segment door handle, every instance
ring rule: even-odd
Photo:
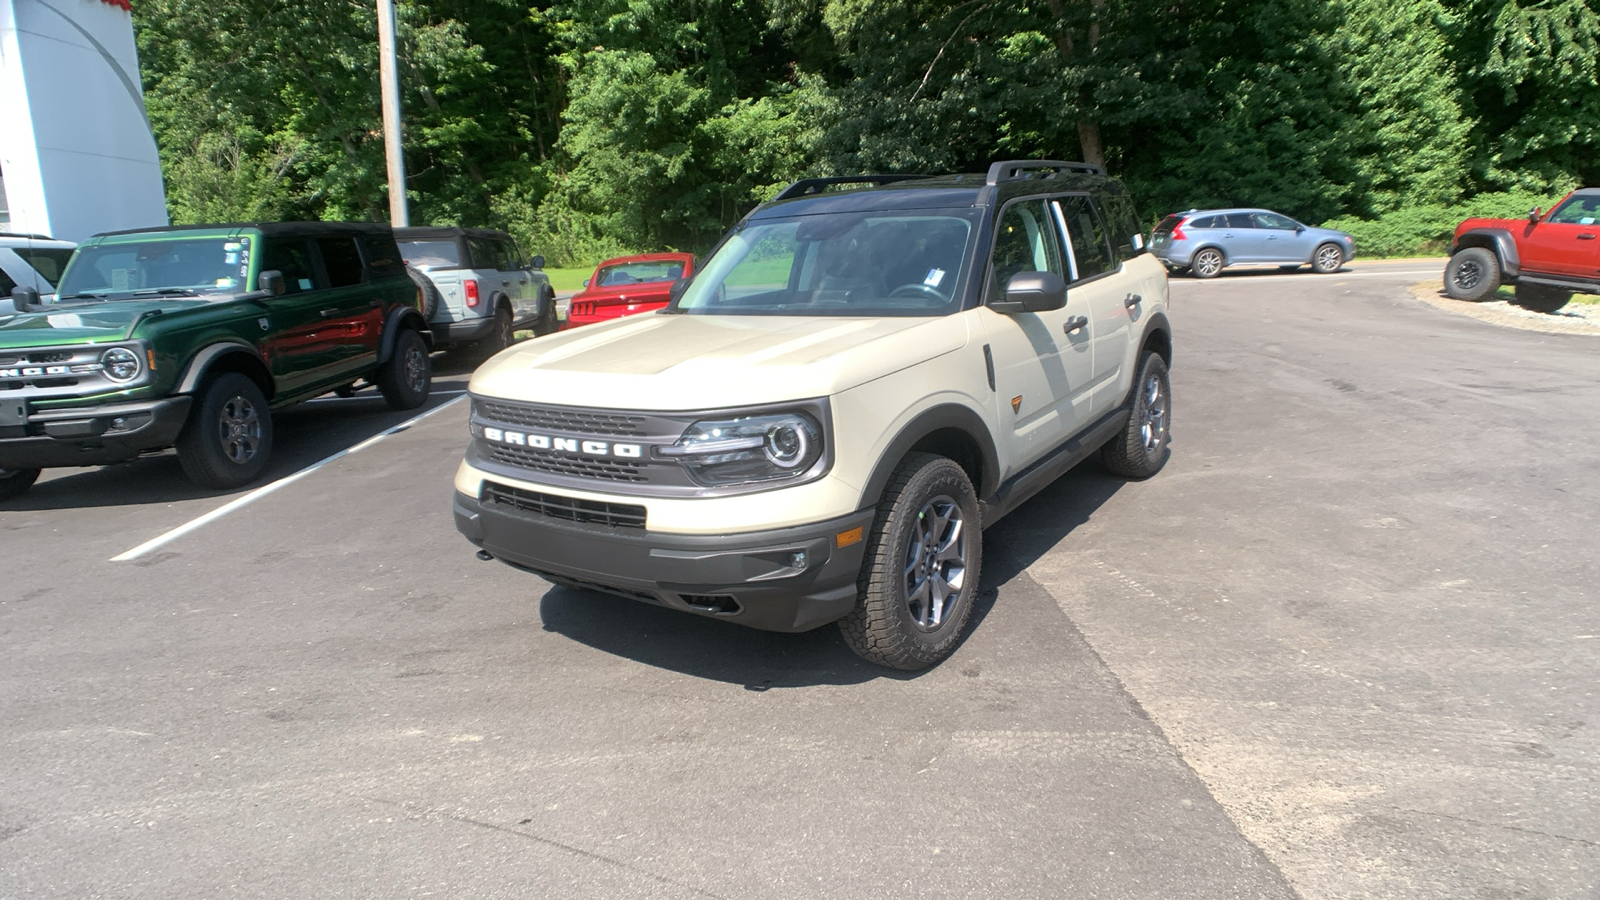
[[[1596,239],[1596,235],[1592,233],[1583,233],[1577,236],[1577,240],[1592,240]]]
[[[1135,293],[1131,293],[1124,299],[1125,307],[1130,309],[1136,306],[1142,302],[1142,296]]]
[[[510,285],[510,281],[508,280],[503,280],[502,282],[502,286],[508,286]]]
[[[1089,321],[1087,317],[1079,315],[1068,318],[1064,324],[1064,332],[1069,335],[1076,331],[1085,327]]]
[[[319,315],[324,318],[331,318],[336,317],[341,314],[342,310],[343,309],[335,307],[336,308],[328,308],[319,311]]]

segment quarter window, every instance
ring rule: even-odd
[[[989,302],[1000,301],[1011,278],[1022,272],[1052,272],[1066,277],[1049,212],[1041,199],[1015,202],[1004,210],[997,226],[988,294]]]
[[[324,237],[317,240],[330,286],[336,288],[357,285],[363,281],[363,267],[361,258],[354,239],[344,237]]]
[[[58,283],[73,252],[71,249],[59,248],[22,248],[14,248],[15,253],[31,266],[34,270],[52,286]]]
[[[1069,253],[1072,262],[1073,275],[1069,280],[1078,281],[1094,277],[1112,270],[1113,264],[1108,249],[1103,224],[1087,196],[1068,196],[1055,201],[1055,207],[1066,229]]]

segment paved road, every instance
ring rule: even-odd
[[[1324,276],[1241,273],[1206,282],[1174,280],[1176,435],[1172,465],[1154,480],[1128,485],[1085,465],[990,531],[980,622],[952,660],[920,677],[894,676],[855,660],[832,630],[776,636],[566,589],[473,557],[448,520],[449,477],[463,445],[464,407],[457,402],[271,491],[218,496],[185,487],[172,459],[55,476],[0,512],[0,897],[558,896],[563,897],[1596,897],[1600,876],[1600,643],[1594,595],[1599,410],[1594,339],[1507,331],[1421,305],[1403,290],[1439,267],[1408,262]],[[282,417],[277,475],[289,475],[406,421],[360,398],[307,405]],[[243,497],[231,512],[153,547],[148,542]],[[437,381],[440,393],[462,389],[460,373]]]

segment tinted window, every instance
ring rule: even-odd
[[[4,271],[0,269],[0,296],[9,297],[11,292],[16,286],[16,282]]]
[[[1590,225],[1600,222],[1600,196],[1590,195],[1573,197],[1563,204],[1552,214],[1548,217],[1547,222],[1554,223]]]
[[[1207,229],[1224,227],[1224,223],[1220,221],[1223,217],[1211,216],[1195,218],[1189,223],[1189,227],[1195,229]]]
[[[15,248],[14,252],[26,262],[53,287],[58,283],[74,250],[62,248]]]
[[[329,285],[336,288],[360,284],[363,280],[364,272],[361,258],[354,239],[345,237],[326,237],[317,239],[318,245],[329,281]]]
[[[1168,234],[1175,230],[1178,224],[1181,220],[1181,216],[1177,215],[1169,215],[1163,219],[1154,229],[1153,234]]]
[[[496,268],[502,271],[513,271],[523,267],[515,244],[509,240],[499,240],[494,242],[496,251]]]
[[[1143,252],[1145,245],[1143,229],[1130,197],[1120,194],[1111,194],[1100,197],[1099,207],[1103,213],[1110,233],[1113,252],[1118,260],[1129,259]]]
[[[404,260],[415,266],[435,268],[452,268],[461,266],[460,249],[455,241],[440,240],[436,241],[399,241],[399,249]]]
[[[1250,214],[1246,213],[1231,213],[1226,216],[1226,227],[1230,229],[1254,229],[1255,225]]]
[[[396,245],[393,241],[377,236],[362,236],[358,241],[367,266],[375,277],[387,277],[403,274],[403,264]]]
[[[1074,276],[1068,280],[1080,280],[1093,277],[1111,270],[1114,266],[1109,254],[1103,226],[1087,196],[1073,196],[1061,198],[1055,202],[1056,208],[1066,226],[1069,242],[1069,254],[1073,262]]]
[[[293,238],[272,238],[266,240],[259,271],[277,270],[283,274],[287,293],[291,294],[312,290],[314,286],[313,268],[308,243],[305,239]]]
[[[1253,214],[1258,228],[1284,230],[1293,230],[1297,227],[1297,223],[1287,217],[1274,213],[1263,212]]]
[[[989,291],[990,301],[1000,300],[1011,278],[1020,273],[1033,271],[1052,272],[1067,278],[1055,237],[1055,230],[1044,200],[1029,200],[1015,203],[1005,209],[997,226]]]
[[[497,251],[496,242],[485,238],[469,237],[467,241],[470,254],[472,258],[471,268],[482,269],[490,269],[497,268]]]

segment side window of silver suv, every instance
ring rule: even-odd
[[[991,302],[1001,298],[1010,279],[1018,273],[1031,271],[1052,272],[1067,278],[1055,237],[1056,231],[1045,200],[1022,200],[1012,204],[1004,210],[997,225],[987,300]]]

